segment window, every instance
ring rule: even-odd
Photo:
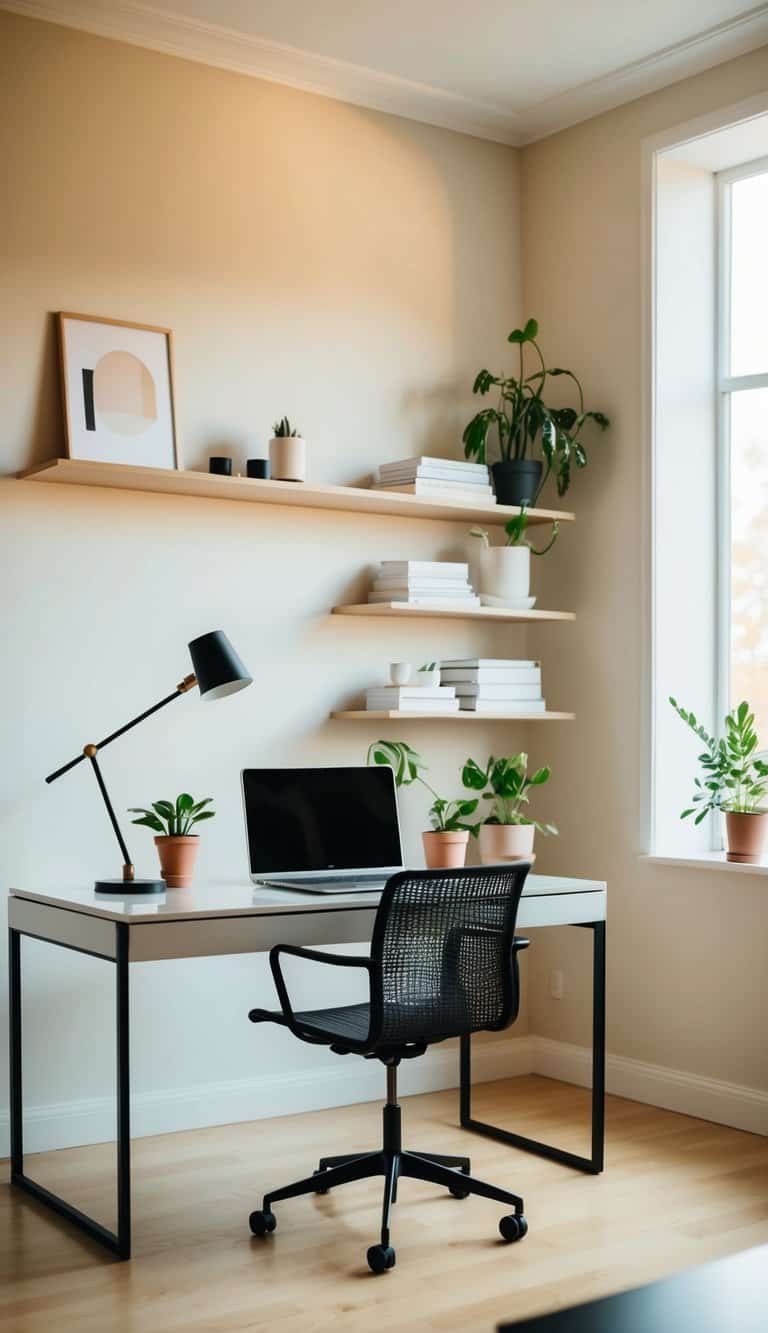
[[[730,705],[747,698],[754,708],[761,744],[768,749],[768,158],[718,174],[720,295],[718,318],[718,383],[720,404],[718,428],[720,536],[720,581],[718,643],[718,712],[721,716]]]

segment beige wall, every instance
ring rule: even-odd
[[[287,411],[308,437],[310,478],[345,483],[371,472],[377,462],[431,450],[455,453],[470,408],[473,376],[520,316],[517,151],[4,13],[0,15],[0,159],[3,163],[0,470],[7,474],[60,451],[62,442],[52,311],[64,309],[169,325],[176,331],[178,401],[186,466],[204,467],[209,452],[263,453],[273,419]],[[0,573],[6,634],[0,660],[2,885],[81,881],[114,872],[116,850],[88,774],[79,772],[46,789],[43,774],[158,696],[185,672],[185,641],[218,624],[226,628],[255,675],[254,688],[209,710],[190,697],[127,738],[104,762],[120,810],[184,788],[217,798],[218,818],[206,826],[200,874],[242,878],[245,866],[238,775],[241,764],[362,762],[372,729],[327,722],[329,710],[380,675],[386,662],[501,650],[505,639],[461,625],[365,624],[328,617],[332,604],[362,594],[368,568],[380,558],[462,556],[465,534],[456,526],[24,484],[0,482]],[[264,962],[244,958],[140,969],[136,982],[137,1092],[161,1091],[308,1070],[320,1097],[328,1070],[345,1080],[338,1101],[355,1095],[344,1063],[246,1023],[247,1008],[273,1000]],[[111,1077],[109,981],[99,964],[29,948],[29,1037],[39,1055],[43,1017],[49,1025],[48,1059],[31,1059],[26,1084],[31,1104],[69,1099],[75,1070],[83,1097],[101,1097]],[[467,738],[428,727],[411,737],[425,752],[438,785],[455,795]],[[408,792],[402,803],[410,857],[417,857],[427,802]],[[140,874],[154,869],[152,839],[138,828],[130,839]],[[288,1108],[267,1087],[253,1099],[252,1114]],[[491,749],[490,728],[472,732],[481,751]]]
[[[571,495],[578,514],[578,540],[569,544],[569,559],[552,559],[540,576],[550,602],[576,608],[580,616],[564,653],[553,631],[547,635],[548,690],[579,714],[574,728],[553,733],[548,751],[555,769],[551,814],[562,827],[561,839],[546,846],[541,863],[566,872],[605,876],[610,884],[609,973],[609,1048],[614,1053],[763,1089],[768,1087],[768,932],[766,928],[766,885],[764,879],[642,864],[642,805],[645,783],[643,721],[643,601],[646,578],[643,517],[644,443],[641,431],[641,140],[683,121],[745,98],[768,87],[768,47],[529,147],[523,153],[524,311],[539,318],[549,361],[576,368],[587,386],[590,404],[608,412],[613,424],[610,433],[594,444],[592,471],[577,480]],[[587,1042],[586,941],[550,934],[539,941],[532,1025],[536,1032],[576,1042]],[[547,997],[547,972],[557,965],[566,970],[566,999],[559,1003]],[[695,525],[702,515],[686,510],[684,491],[680,497],[680,523]]]

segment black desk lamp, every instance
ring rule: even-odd
[[[123,873],[120,879],[98,880],[94,883],[96,891],[108,893],[153,893],[166,891],[164,880],[136,879],[128,850],[117,820],[96,756],[98,752],[166,705],[198,685],[201,697],[212,700],[234,693],[252,683],[252,678],[224,633],[218,629],[195,639],[188,645],[194,671],[180,682],[173,692],[97,743],[86,745],[81,754],[48,776],[45,781],[50,784],[87,758],[90,762],[123,857]]]

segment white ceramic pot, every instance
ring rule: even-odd
[[[483,547],[480,560],[480,589],[481,593],[498,598],[508,605],[512,606],[524,604],[529,597],[530,579],[530,548],[526,543],[513,546]]]
[[[509,825],[488,823],[481,825],[478,836],[480,859],[483,865],[496,864],[506,861],[530,860],[533,853],[535,827],[531,824]]]
[[[298,481],[304,481],[306,477],[306,459],[305,440],[301,437],[295,436],[273,437],[269,443],[272,478],[281,480]]]
[[[415,685],[426,688],[434,688],[439,686],[441,676],[440,667],[433,670],[425,671],[420,670],[415,673],[414,682]]]
[[[400,686],[408,683],[411,679],[412,665],[406,662],[394,662],[389,664],[389,672],[391,684]]]

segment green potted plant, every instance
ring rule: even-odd
[[[757,755],[758,739],[754,724],[754,714],[746,700],[724,718],[725,734],[718,739],[708,733],[693,713],[682,708],[672,696],[668,702],[706,747],[698,757],[703,776],[694,778],[695,791],[690,806],[681,813],[681,820],[693,816],[697,826],[714,810],[722,811],[725,816],[727,849],[726,860],[734,862],[756,863],[760,861],[768,828],[768,811],[764,807],[768,790],[768,764]]]
[[[585,411],[582,386],[573,372],[560,368],[547,368],[537,340],[538,322],[530,318],[523,328],[513,329],[507,340],[519,349],[518,375],[493,375],[487,368],[480,371],[474,380],[473,393],[485,396],[493,387],[498,390],[497,406],[481,409],[468,424],[463,433],[465,456],[486,463],[489,436],[495,432],[500,459],[491,466],[498,503],[511,505],[533,505],[551,472],[555,473],[558,495],[563,497],[570,485],[572,464],[581,469],[587,465],[587,457],[579,435],[589,419],[605,430],[610,422],[602,412]],[[549,408],[544,404],[543,395],[548,378],[567,376],[576,384],[578,407]],[[540,365],[530,374],[526,373],[524,350],[533,347]],[[543,458],[534,456],[538,448]]]
[[[151,808],[130,808],[130,812],[140,815],[131,823],[148,827],[158,834],[154,840],[158,850],[162,876],[169,888],[183,888],[191,886],[199,844],[199,835],[191,833],[191,829],[200,822],[214,817],[215,812],[207,809],[213,798],[206,798],[197,802],[187,793],[181,793],[174,802],[162,800],[153,803]]]
[[[291,424],[288,418],[284,417],[273,425],[273,436],[269,443],[272,477],[279,480],[304,481],[306,476],[306,458],[305,441]]]
[[[527,777],[528,755],[522,752],[517,755],[496,759],[491,755],[484,768],[471,758],[467,760],[462,771],[462,783],[470,790],[483,792],[483,800],[491,802],[491,813],[473,830],[478,838],[481,864],[493,864],[509,860],[529,860],[533,856],[534,838],[537,830],[544,835],[557,835],[557,827],[530,819],[526,812],[530,790],[547,782],[552,771],[547,767],[540,768],[531,777]]]
[[[479,803],[478,799],[464,799],[448,800],[438,795],[422,775],[427,770],[423,760],[419,754],[404,742],[378,740],[369,747],[366,760],[368,764],[389,765],[393,770],[397,789],[419,782],[434,798],[428,814],[433,828],[422,833],[422,840],[427,868],[437,869],[462,867],[465,861],[469,835],[476,832],[476,827],[463,821],[475,812]]]
[[[488,532],[484,529],[477,527],[470,530],[470,535],[482,541],[480,561],[480,591],[483,596],[493,598],[495,604],[516,608],[531,607],[535,600],[530,598],[530,555],[543,556],[553,547],[559,533],[559,523],[553,522],[550,540],[540,549],[523,539],[529,522],[525,504],[519,513],[505,524],[506,542],[499,546],[491,546]]]

